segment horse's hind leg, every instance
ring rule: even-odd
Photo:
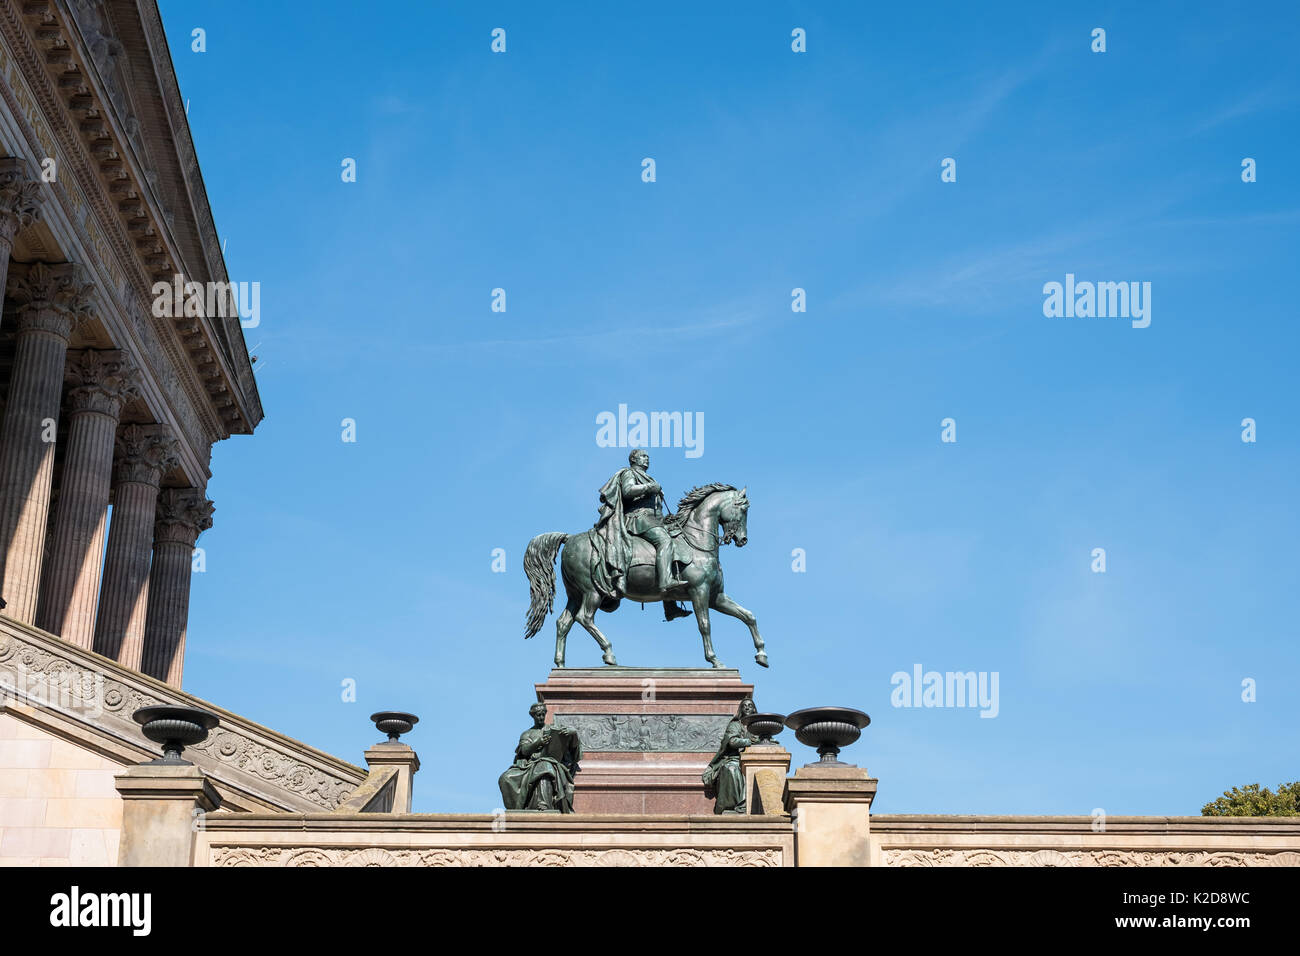
[[[580,606],[576,612],[576,619],[593,637],[602,649],[604,663],[612,666],[617,665],[611,644],[596,625],[594,618],[601,601],[600,595],[594,591],[588,591],[582,597]]]
[[[561,668],[565,666],[565,651],[567,635],[581,606],[581,600],[570,594],[566,607],[557,618],[556,625],[556,647],[554,661],[556,667]]]

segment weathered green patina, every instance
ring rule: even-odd
[[[729,721],[723,733],[716,753],[702,775],[706,797],[715,799],[714,814],[744,814],[747,810],[747,795],[745,791],[745,777],[740,765],[740,755],[743,750],[757,742],[758,738],[750,734],[742,723],[742,719],[757,712],[753,701],[747,698],[741,702],[734,718]]]
[[[536,703],[529,710],[534,722],[533,727],[521,734],[515,753],[514,763],[498,779],[505,810],[535,810],[566,813],[573,813],[574,778],[584,753],[577,732],[570,728],[545,725],[546,704]]]

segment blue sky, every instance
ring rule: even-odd
[[[593,11],[582,5],[404,3],[376,13],[343,3],[162,2],[174,59],[231,278],[262,283],[261,326],[247,330],[267,417],[255,436],[222,442],[213,454],[206,572],[195,576],[186,673],[187,690],[354,762],[378,736],[366,717],[379,708],[419,713],[416,810],[487,813],[553,652],[552,625],[525,643],[523,548],[537,532],[588,528],[600,485],[626,460],[626,449],[597,447],[596,415],[618,408],[703,413],[704,455],[651,448],[652,472],[671,498],[711,480],[750,487],[749,546],[723,553],[729,593],[758,614],[773,667],[758,669],[744,625],[715,616],[714,643],[772,711],[836,702],[866,709],[874,723],[845,755],[880,778],[878,812],[1193,814],[1228,786],[1297,777],[1298,663],[1295,352],[1300,186],[1291,167],[1300,128],[1300,21],[1292,4],[718,4]],[[704,662],[695,625],[632,606],[600,620],[624,665],[697,666]],[[891,674],[923,669],[999,673],[999,710],[891,707]],[[1044,282],[1150,281],[1152,322],[1043,316]],[[569,638],[569,665],[598,665],[597,645],[577,628]],[[793,28],[807,30],[807,53],[790,51]],[[957,182],[940,182],[943,158],[957,160]],[[207,52],[191,52],[192,28],[206,29]],[[489,50],[495,27],[508,31],[504,55]],[[492,549],[506,549],[507,573],[492,573]],[[1256,159],[1257,182],[1241,181],[1242,158]],[[940,442],[942,419],[955,419],[957,442]],[[1106,29],[1106,53],[1090,51],[1095,26]],[[807,312],[791,312],[794,287],[806,289]],[[1257,420],[1257,442],[1241,441],[1244,417]],[[357,703],[341,702],[343,680],[357,681]],[[496,287],[507,290],[507,312],[489,308]],[[642,182],[642,158],[656,160],[656,182]],[[357,160],[357,182],[341,182],[346,157]],[[807,572],[792,571],[792,549],[806,550]],[[356,420],[356,442],[341,441],[343,418]],[[1106,573],[1091,571],[1096,547],[1106,549]],[[790,738],[797,765],[816,756]]]

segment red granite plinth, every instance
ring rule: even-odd
[[[574,812],[634,814],[675,813],[712,814],[713,802],[705,797],[701,775],[716,751],[725,723],[735,714],[742,699],[752,696],[754,686],[741,680],[738,670],[728,669],[604,667],[588,669],[568,668],[552,670],[546,682],[535,685],[538,700],[548,705],[546,721],[577,729],[585,754],[575,781]]]

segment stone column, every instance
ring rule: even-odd
[[[122,405],[136,393],[137,372],[124,352],[113,350],[83,350],[70,355],[66,373],[70,384],[67,450],[64,458],[53,546],[42,586],[38,626],[88,650],[93,647],[96,611],[101,581],[115,437]]]
[[[177,465],[176,442],[162,425],[144,426],[132,424],[124,427],[118,436],[112,513],[95,634],[94,650],[134,670],[140,670],[142,662],[155,517],[161,477]]]
[[[20,157],[2,157],[0,161],[0,290],[5,287],[13,241],[19,231],[33,223],[39,216],[39,205],[43,201],[39,181],[32,178],[28,162]]]
[[[14,267],[8,294],[20,303],[14,362],[0,436],[0,595],[9,604],[3,613],[26,624],[35,624],[48,519],[57,425],[68,341],[75,328],[89,318],[89,285],[84,283],[79,268],[71,264],[49,266],[40,263]]]
[[[180,688],[181,684],[190,592],[192,555],[197,536],[212,525],[213,505],[197,490],[191,489],[165,489],[160,493],[154,535],[154,552],[149,584],[150,601],[147,612],[142,672]]]

